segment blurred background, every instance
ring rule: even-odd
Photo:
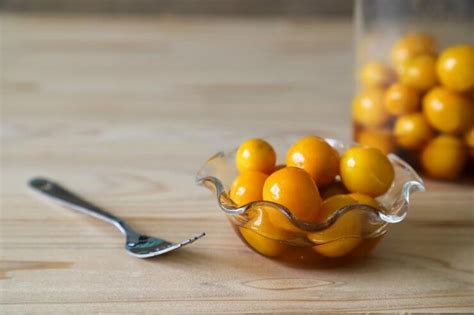
[[[359,14],[359,23],[353,23],[354,1],[339,0],[65,0],[0,0],[1,42],[2,46],[1,97],[6,144],[18,145],[18,139],[30,128],[34,130],[55,126],[61,135],[54,139],[41,138],[53,146],[49,154],[69,154],[77,150],[75,141],[86,141],[78,136],[73,124],[80,123],[78,128],[118,134],[101,140],[107,145],[95,148],[94,141],[83,144],[83,149],[94,155],[122,137],[147,146],[159,139],[163,142],[169,141],[175,151],[173,139],[165,139],[174,131],[186,136],[197,128],[202,128],[206,143],[192,152],[201,152],[196,161],[204,160],[206,155],[221,148],[223,142],[239,142],[247,137],[271,135],[278,133],[318,133],[347,140],[352,139],[351,102],[356,89],[355,68],[375,60],[387,61],[391,45],[406,31],[414,31],[400,18],[413,10],[430,23],[437,35],[447,31],[451,45],[463,41],[472,25],[472,6],[470,1],[438,1],[364,0],[366,17]],[[445,12],[455,12],[449,19],[445,19]],[[147,126],[149,122],[151,130],[137,131]]]
[[[66,178],[87,188],[85,193],[101,193],[106,202],[110,193],[111,208],[120,208],[123,215],[136,206],[130,196],[119,197],[116,190],[124,192],[134,176],[166,186],[166,193],[147,195],[157,212],[164,201],[163,211],[171,211],[165,204],[170,197],[181,201],[181,191],[204,196],[205,192],[196,186],[192,178],[205,160],[216,151],[233,148],[246,138],[288,133],[303,134],[322,131],[343,139],[351,139],[350,102],[353,90],[352,1],[332,0],[271,1],[267,0],[177,0],[139,1],[117,0],[55,1],[1,0],[0,4],[1,44],[0,98],[2,110],[2,163],[5,194],[23,190],[25,181],[34,174],[45,174],[59,180]],[[118,185],[109,193],[108,181]],[[138,194],[136,202],[146,197]]]
[[[96,119],[101,115],[114,114],[104,118],[129,121],[136,117],[164,121],[179,120],[198,111],[204,114],[191,123],[209,126],[222,124],[225,116],[225,130],[234,131],[241,137],[284,130],[286,125],[294,129],[296,123],[303,129],[329,129],[350,138],[350,123],[348,106],[353,88],[352,73],[352,1],[340,0],[254,0],[157,0],[97,0],[74,1],[68,0],[2,0],[1,7],[3,58],[3,86],[5,119],[12,121],[19,112],[35,113],[39,123],[41,116],[53,110],[59,118],[76,113]],[[334,119],[346,121],[340,128],[331,123]],[[335,106],[347,109],[342,111],[331,110]]]
[[[337,16],[349,16],[352,12],[353,1],[343,0],[224,0],[83,0],[79,1],[71,0],[45,0],[41,1],[29,0],[4,0],[0,2],[3,9],[10,11],[59,12],[86,13],[100,13],[155,14],[200,14],[239,15],[249,15],[270,16],[274,15],[295,16],[328,15]]]
[[[163,133],[183,123],[184,128],[195,125],[208,129],[216,138],[210,151],[217,149],[217,141],[226,135],[239,139],[251,136],[300,131],[321,133],[347,140],[351,138],[352,129],[350,104],[356,90],[355,69],[376,60],[389,63],[389,52],[394,42],[406,33],[416,30],[432,31],[438,38],[441,48],[472,40],[473,7],[471,1],[381,0],[364,0],[364,14],[354,14],[354,1],[338,0],[88,0],[82,1],[62,0],[1,0],[2,70],[2,88],[4,119],[10,122],[24,119],[23,115],[37,115],[28,124],[52,123],[53,119],[66,119],[73,114],[107,130],[106,123],[117,122],[136,128],[134,119],[160,122]],[[410,24],[402,18],[414,13],[415,18]],[[353,23],[353,16],[359,16],[358,22]],[[48,122],[40,120],[46,114]]]

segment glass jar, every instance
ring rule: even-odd
[[[474,0],[356,0],[355,11],[356,89],[352,103],[353,131],[354,140],[362,144],[377,147],[385,153],[394,152],[430,177],[445,180],[458,180],[464,177],[472,177],[474,160]]]

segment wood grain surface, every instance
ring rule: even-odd
[[[283,265],[255,254],[245,247],[231,230],[209,191],[195,185],[194,174],[206,158],[222,148],[231,148],[249,136],[326,131],[344,139],[350,138],[349,107],[352,85],[351,22],[343,20],[323,20],[107,17],[76,17],[3,15],[1,19],[2,35],[2,123],[0,254],[0,313],[181,312],[230,312],[405,311],[474,311],[474,199],[472,186],[427,181],[428,192],[415,195],[407,220],[394,226],[370,258],[348,266],[322,269],[300,269]],[[27,191],[26,181],[34,175],[43,175],[57,180],[96,203],[127,219],[140,230],[172,240],[180,240],[202,231],[208,232],[205,238],[188,247],[158,259],[142,260],[129,257],[123,249],[123,239],[113,227],[68,210],[42,203]]]

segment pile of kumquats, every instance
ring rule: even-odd
[[[328,143],[321,137],[310,135],[296,141],[289,149],[286,156],[286,165],[276,165],[276,152],[269,143],[261,139],[250,139],[241,144],[236,154],[236,165],[240,173],[232,184],[229,196],[234,203],[239,206],[262,200],[274,202],[284,206],[296,217],[300,220],[313,223],[323,222],[333,213],[344,206],[352,204],[363,204],[378,208],[378,203],[374,198],[383,194],[390,188],[394,179],[394,169],[388,158],[378,149],[365,146],[355,146],[345,151],[342,156]],[[285,251],[286,246],[274,239],[286,239],[285,234],[300,232],[279,210],[268,208],[253,220],[249,220],[246,227],[240,229],[240,234],[250,247],[263,255],[275,257]],[[330,231],[316,233],[308,232],[306,237],[316,245],[309,250],[326,257],[341,257],[351,252],[361,244],[362,239],[358,236],[361,232],[363,222],[356,215],[348,214]],[[343,232],[356,237],[338,239],[337,234]],[[324,238],[337,240],[330,242],[324,242]]]
[[[352,108],[355,140],[360,143],[377,147],[385,153],[395,152],[416,167],[420,167],[427,175],[437,179],[450,180],[458,178],[474,160],[474,44],[460,44],[449,47],[438,53],[436,40],[431,35],[424,33],[411,33],[398,40],[392,47],[390,57],[391,65],[381,62],[369,62],[361,67],[360,78],[363,88],[353,101]]]

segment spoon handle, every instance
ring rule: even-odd
[[[60,205],[90,216],[97,218],[115,225],[124,235],[129,228],[122,219],[94,205],[69,191],[58,184],[46,179],[37,177],[39,178],[34,178],[29,181],[29,187],[33,189],[36,192],[40,193],[44,196]]]

